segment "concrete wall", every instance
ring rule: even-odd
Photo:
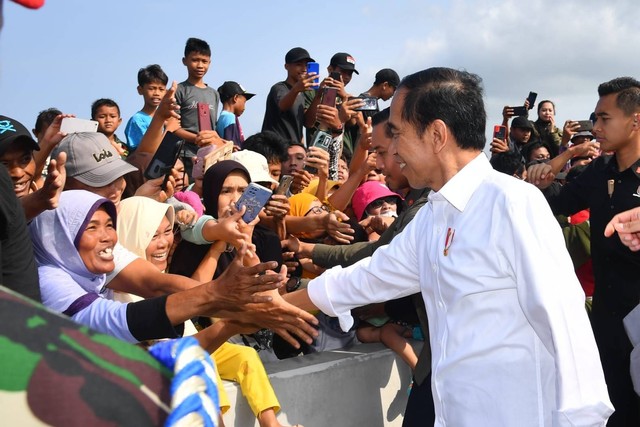
[[[299,423],[307,427],[318,427],[335,426],[342,427],[357,426],[376,427],[387,426],[400,427],[407,399],[407,389],[411,380],[411,372],[407,365],[390,350],[380,344],[361,344],[346,350],[325,352],[264,364],[282,408],[277,417],[282,425],[292,425]],[[249,427],[258,425],[236,383],[226,382],[225,387],[232,405],[224,418],[226,427]],[[414,343],[417,352],[422,343]]]

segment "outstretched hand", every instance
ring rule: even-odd
[[[622,244],[628,247],[633,252],[640,250],[640,206],[620,213],[615,215],[607,225],[604,232],[605,237],[611,237],[616,231]]]

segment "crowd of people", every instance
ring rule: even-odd
[[[486,119],[480,78],[472,74],[444,68],[427,69],[401,79],[392,68],[380,69],[367,93],[349,94],[347,87],[357,69],[354,56],[340,51],[330,59],[327,74],[308,72],[307,63],[315,62],[308,51],[298,46],[284,54],[286,78],[270,89],[261,132],[245,137],[239,119],[253,95],[237,82],[225,81],[217,90],[204,82],[212,59],[208,43],[190,37],[183,55],[188,79],[173,85],[157,63],[139,69],[137,89],[144,106],[124,124],[116,101],[104,97],[91,104],[91,118],[97,122],[97,132],[62,132],[64,121],[74,116],[50,107],[37,116],[32,135],[22,123],[0,115],[0,159],[13,183],[3,186],[2,284],[102,333],[145,347],[159,340],[192,335],[213,358],[221,378],[238,382],[260,426],[278,426],[279,403],[262,363],[369,342],[383,342],[412,368],[412,386],[403,425],[605,425],[639,425],[640,410],[629,371],[631,348],[622,320],[640,301],[640,284],[632,273],[638,262],[637,214],[626,212],[640,205],[640,82],[623,77],[599,86],[599,102],[589,121],[567,120],[561,131],[556,125],[553,101],[538,102],[536,122],[506,106],[503,111],[505,133],[492,139],[490,162],[484,153]],[[148,180],[146,171],[169,134],[182,141],[179,156],[165,176]],[[248,206],[237,203],[255,185],[270,195],[256,217],[247,216]],[[220,414],[230,409],[229,401],[220,387]],[[392,107],[379,111],[376,100],[393,98]],[[425,341],[418,356],[410,339]],[[16,194],[22,210],[9,202]]]

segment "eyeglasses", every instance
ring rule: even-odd
[[[397,197],[395,196],[388,196],[383,198],[377,199],[372,202],[368,204],[367,209],[374,209],[382,207],[383,203],[391,204],[396,205],[397,203]]]
[[[323,205],[319,206],[315,206],[308,210],[305,216],[309,214],[310,213],[312,213],[316,215],[320,215],[321,214],[330,212],[329,208],[327,206]]]

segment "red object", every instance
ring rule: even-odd
[[[28,8],[33,9],[38,9],[44,5],[45,1],[46,0],[12,0],[16,3]]]

